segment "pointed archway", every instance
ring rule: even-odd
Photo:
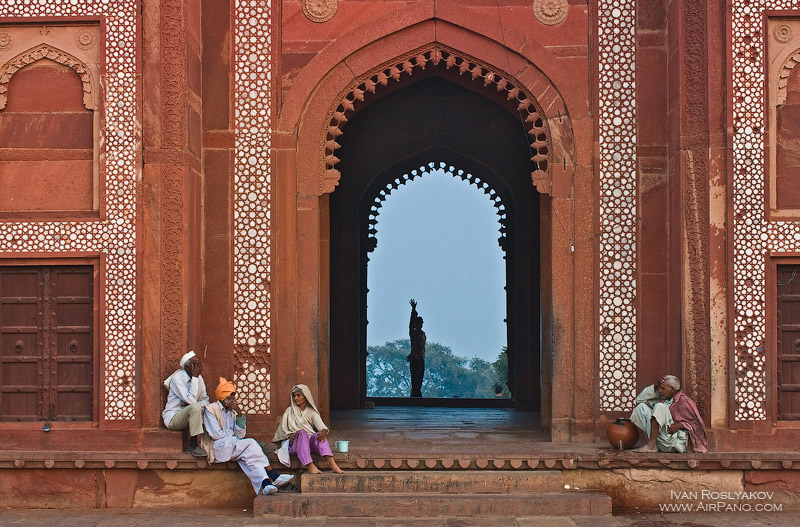
[[[420,75],[354,114],[345,127],[337,155],[342,176],[340,183],[330,197],[330,268],[331,408],[336,409],[362,408],[366,398],[367,259],[372,247],[369,237],[369,215],[377,195],[401,175],[433,161],[439,161],[477,176],[507,207],[506,232],[503,241],[507,259],[506,304],[511,388],[516,408],[538,411],[540,404],[540,305],[539,194],[531,183],[530,173],[539,169],[532,157],[527,135],[519,117],[498,103],[458,83],[458,75],[448,75],[448,68],[430,68],[425,75]],[[454,403],[443,399],[439,404],[448,405]]]

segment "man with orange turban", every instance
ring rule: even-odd
[[[232,382],[220,377],[216,392],[217,402],[209,404],[205,411],[204,422],[207,433],[214,440],[213,449],[215,462],[236,461],[250,480],[256,493],[268,495],[276,493],[279,487],[285,486],[294,476],[287,474],[281,475],[270,467],[270,463],[259,444],[253,438],[245,438],[246,430],[245,416],[241,413],[236,401],[236,388]]]

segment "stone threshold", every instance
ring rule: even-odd
[[[534,456],[517,453],[497,453],[490,456],[478,454],[408,454],[366,455],[356,452],[346,454],[336,453],[334,458],[343,469],[380,470],[566,470],[585,469],[592,470],[665,468],[683,470],[800,470],[800,453],[774,452],[714,452],[703,454],[648,454],[599,449],[591,453],[565,450],[555,453],[548,453]],[[142,470],[239,469],[235,462],[209,464],[205,458],[196,458],[186,453],[110,452],[82,452],[0,451],[0,468],[55,469],[137,469]],[[291,466],[287,468],[280,464],[273,453],[269,457],[275,468],[295,471],[303,469],[294,458]],[[322,469],[326,466],[325,460],[317,460]]]

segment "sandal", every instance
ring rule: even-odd
[[[278,493],[299,493],[301,489],[292,483],[288,483],[283,487],[278,489]]]

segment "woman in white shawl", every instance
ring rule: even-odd
[[[282,418],[273,438],[273,442],[279,443],[287,439],[290,441],[289,454],[296,454],[302,465],[311,473],[320,473],[319,469],[314,465],[311,455],[315,453],[327,460],[333,472],[338,473],[343,473],[334,460],[332,451],[327,440],[328,429],[317,410],[309,388],[303,384],[298,384],[292,388],[291,394],[292,398],[291,405],[283,414]]]

